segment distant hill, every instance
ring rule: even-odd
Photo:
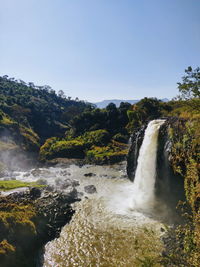
[[[110,103],[114,103],[118,108],[120,104],[122,102],[127,102],[131,104],[134,104],[140,101],[140,99],[138,100],[122,100],[116,99],[112,99],[110,100],[105,100],[98,102],[92,104],[94,104],[99,108],[104,108]],[[160,99],[164,102],[166,102],[170,101],[166,98],[162,98],[164,99]]]
[[[112,99],[110,100],[104,100],[99,102],[93,103],[99,108],[104,108],[110,103],[114,103],[118,108],[120,104],[122,102],[127,102],[131,104],[134,104],[138,102],[140,100],[122,100],[116,99]]]

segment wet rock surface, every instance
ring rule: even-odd
[[[56,191],[52,192],[45,191],[42,196],[36,200],[34,205],[36,208],[38,216],[37,222],[38,226],[39,233],[45,238],[47,238],[47,240],[57,237],[60,231],[62,226],[63,226],[68,222],[69,222],[74,212],[71,206],[71,204],[77,201],[80,201],[77,190],[74,188],[67,193],[55,192]]]
[[[38,169],[37,167],[37,169],[33,169],[31,172],[31,174],[35,177],[37,177],[40,176],[38,177],[42,176],[46,177],[51,176],[51,172],[47,170]]]
[[[84,187],[84,191],[89,194],[97,193],[96,187],[93,185],[88,185]]]
[[[77,159],[61,158],[54,158],[56,159],[48,160],[49,161],[45,162],[45,166],[48,167],[53,166],[62,167],[66,167],[72,165],[70,164],[74,164],[80,167],[84,165],[85,163],[85,161],[81,159]]]

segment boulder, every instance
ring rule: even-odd
[[[92,173],[87,173],[83,175],[86,177],[93,177],[97,175],[93,173]]]
[[[88,185],[84,187],[84,191],[89,194],[97,193],[96,187],[93,185]]]

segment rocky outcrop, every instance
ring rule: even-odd
[[[161,200],[170,207],[170,210],[175,211],[174,216],[177,214],[177,220],[181,219],[180,218],[177,213],[176,207],[180,200],[185,201],[184,186],[184,179],[177,173],[175,173],[172,167],[171,158],[172,148],[173,144],[170,138],[170,130],[173,126],[173,125],[177,123],[178,118],[174,117],[171,117],[166,119],[165,123],[160,127],[159,132],[158,140],[157,157],[157,166],[155,190],[156,195],[160,202]],[[175,217],[174,220],[175,222]]]
[[[45,243],[53,239],[58,236],[62,227],[71,220],[74,211],[71,205],[73,203],[80,200],[76,188],[71,184],[70,189],[65,193],[55,191],[51,192],[45,189],[33,188],[27,191],[14,193],[5,197],[1,196],[0,199],[0,213],[1,217],[0,222],[0,266],[4,267],[25,266],[36,266],[36,260],[38,257],[38,253]]]

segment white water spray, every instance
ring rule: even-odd
[[[131,205],[131,209],[137,209],[148,210],[154,206],[154,192],[156,173],[156,163],[157,147],[158,135],[160,126],[164,123],[164,120],[152,120],[148,125],[145,131],[144,139],[140,150],[138,158],[138,162],[133,187],[133,197]]]

